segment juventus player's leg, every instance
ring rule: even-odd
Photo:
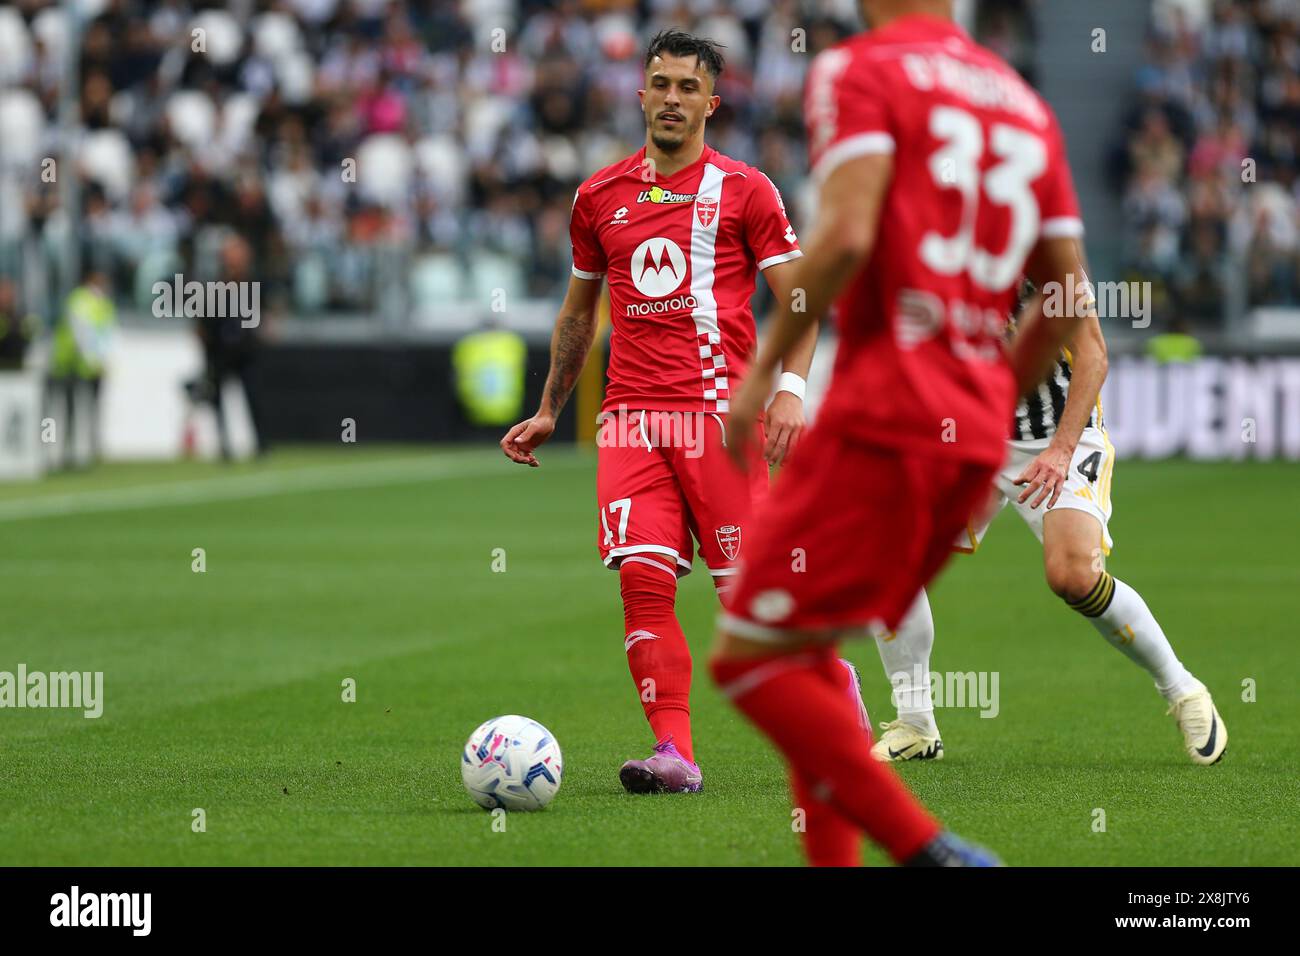
[[[876,636],[875,640],[887,678],[892,686],[892,698],[898,718],[881,724],[884,733],[872,749],[872,756],[883,762],[910,760],[943,759],[943,745],[935,720],[929,677],[930,654],[934,643],[934,624],[927,593],[923,589],[897,630]]]
[[[1183,666],[1145,601],[1134,589],[1105,571],[1099,542],[1099,522],[1094,515],[1077,509],[1057,508],[1043,516],[1044,566],[1048,585],[1069,607],[1086,617],[1103,638],[1151,675],[1157,689],[1169,704],[1181,730],[1188,755],[1196,763],[1206,765],[1219,761],[1227,745],[1228,733],[1206,687]]]
[[[896,630],[877,635],[875,640],[887,678],[891,684],[893,702],[897,715],[895,720],[882,723],[884,733],[872,749],[872,756],[883,762],[944,758],[944,747],[934,716],[930,679],[930,657],[935,637],[934,621],[927,594],[923,589]],[[1008,503],[1002,485],[1011,480],[1005,466],[983,507],[962,532],[955,550],[973,554],[996,514]]]
[[[1149,673],[1177,720],[1190,758],[1200,764],[1213,764],[1221,758],[1227,744],[1227,730],[1206,687],[1182,665],[1160,626],[1138,592],[1103,569],[1096,516],[1075,508],[1056,508],[1042,517],[1045,574],[1049,587],[1073,609],[1085,616],[1108,642]],[[929,698],[929,657],[934,639],[933,620],[923,594],[896,633],[876,638],[886,671],[894,687],[894,699],[899,718],[885,725],[887,731],[873,749],[874,757],[885,762],[943,756]],[[938,753],[926,752],[932,737]]]

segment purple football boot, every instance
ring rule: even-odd
[[[644,760],[629,760],[622,767],[619,774],[621,783],[628,792],[633,794],[654,793],[692,793],[702,791],[702,775],[698,765],[687,761],[678,751],[671,735],[654,746],[654,755]]]

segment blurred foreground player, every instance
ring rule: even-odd
[[[678,577],[690,572],[695,541],[724,604],[739,557],[753,534],[750,514],[767,487],[767,463],[780,463],[803,429],[802,392],[816,338],[816,325],[806,326],[787,352],[781,388],[765,410],[766,436],[760,418],[767,395],[735,426],[746,433],[748,474],[729,459],[721,442],[732,390],[744,375],[757,338],[750,302],[759,270],[779,300],[790,296],[789,273],[801,253],[778,191],[763,172],[719,154],[704,143],[704,124],[720,103],[713,90],[724,63],[714,43],[670,30],[652,39],[645,58],[646,88],[639,92],[647,131],[644,149],[588,178],[576,193],[571,219],[573,275],[553,333],[550,371],[537,415],[511,428],[500,444],[512,461],[537,467],[534,450],[551,436],[561,409],[575,385],[597,331],[596,308],[602,281],[608,277],[613,331],[598,447],[598,542],[602,562],[619,573],[629,668],[656,743],[650,758],[625,762],[619,778],[629,792],[694,792],[702,789],[702,775],[694,757],[689,706],[693,659],[674,609]],[[840,690],[867,727],[854,672],[839,663]]]
[[[922,588],[946,561],[957,532],[984,500],[1005,455],[1005,430],[1018,392],[1037,386],[1079,321],[1077,315],[1028,315],[1008,357],[1001,336],[1023,271],[1042,286],[1081,275],[1075,241],[1082,229],[1059,128],[1049,108],[1002,60],[974,43],[952,20],[948,0],[863,0],[863,11],[872,29],[822,53],[812,66],[804,99],[813,179],[819,186],[817,228],[791,283],[807,293],[800,311],[783,299],[749,377],[733,400],[727,450],[742,457],[751,435],[738,425],[759,409],[777,363],[814,317],[838,298],[841,341],[833,378],[819,420],[779,479],[771,502],[756,515],[757,531],[721,627],[712,672],[721,689],[780,749],[790,765],[795,803],[806,812],[805,849],[814,865],[856,865],[863,830],[898,862],[919,865],[991,865],[995,857],[942,831],[855,729],[856,715],[836,684],[836,639],[873,626],[896,627]],[[793,549],[802,549],[806,562],[792,566]]]

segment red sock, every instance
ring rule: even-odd
[[[771,738],[796,773],[847,820],[862,829],[900,862],[913,855],[941,831],[939,826],[888,767],[874,760],[853,708],[844,692],[843,668],[831,646],[788,654],[751,658],[715,659],[712,663],[713,678],[741,711]]]
[[[796,771],[792,770],[790,776],[795,808],[804,811],[804,827],[802,838],[806,854],[812,866],[839,867],[855,867],[861,865],[861,830],[842,815],[832,805],[816,797],[817,789]]]
[[[678,750],[686,760],[694,762],[690,722],[689,696],[692,670],[691,654],[674,610],[677,582],[675,570],[651,557],[634,555],[623,559],[619,570],[626,626],[625,644],[630,669],[647,718],[658,742],[671,735]]]

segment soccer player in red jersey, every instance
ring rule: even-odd
[[[724,64],[714,43],[672,30],[652,39],[645,58],[646,88],[639,92],[647,130],[644,148],[591,176],[576,192],[571,221],[573,273],[552,340],[551,368],[537,415],[513,427],[500,443],[508,458],[536,467],[535,449],[550,437],[561,409],[577,380],[597,331],[595,311],[602,280],[609,282],[612,325],[608,382],[598,434],[597,533],[601,560],[620,575],[629,668],[657,743],[651,758],[624,763],[619,778],[630,792],[696,792],[703,778],[693,755],[689,703],[693,660],[674,609],[678,578],[691,570],[695,542],[724,602],[742,550],[751,537],[751,508],[767,489],[767,463],[780,463],[803,429],[802,390],[816,340],[816,325],[805,329],[787,353],[781,385],[759,424],[762,402],[742,425],[747,437],[747,473],[730,460],[721,443],[732,391],[746,372],[757,338],[750,302],[760,270],[776,296],[789,296],[788,274],[801,252],[779,193],[764,173],[716,152],[704,143],[704,123],[720,103],[713,87]],[[867,727],[855,674],[840,664],[841,685]]]
[[[1087,308],[1043,309],[1026,317],[1008,354],[1001,335],[1024,273],[1044,289],[1075,288],[1070,276],[1083,277],[1076,243],[1082,228],[1059,127],[1050,109],[1003,61],[971,40],[953,21],[950,0],[862,0],[871,29],[820,54],[811,68],[804,98],[813,177],[819,188],[817,227],[791,282],[804,295],[781,301],[748,378],[733,398],[727,450],[744,457],[751,435],[738,425],[760,409],[777,364],[815,316],[837,301],[841,344],[823,411],[758,513],[742,571],[721,622],[712,675],[731,701],[770,737],[789,762],[796,805],[805,810],[805,850],[814,864],[849,865],[859,862],[863,830],[901,863],[990,866],[997,858],[942,831],[885,765],[875,761],[838,684],[837,637],[874,626],[893,628],[949,555],[953,539],[988,493],[1005,454],[1005,430],[1018,392],[1037,387]]]

